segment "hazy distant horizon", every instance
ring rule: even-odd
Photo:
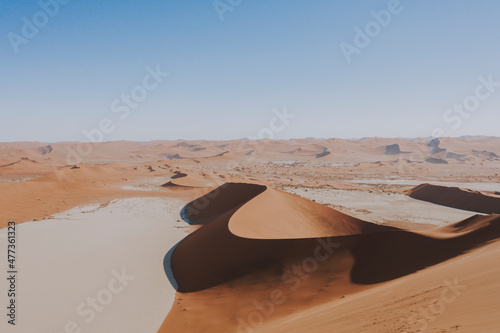
[[[239,141],[245,140],[254,141],[266,140],[277,141],[306,140],[319,140],[323,141],[332,140],[337,140],[356,141],[374,139],[384,139],[405,140],[409,141],[414,140],[431,140],[435,138],[431,136],[425,137],[388,137],[377,136],[373,137],[345,138],[332,137],[328,138],[303,137],[279,139],[280,138],[270,139],[267,138],[259,139],[240,138],[234,139],[187,139],[183,138],[173,139],[164,139],[142,140],[114,140],[98,142],[82,141],[41,141],[37,140],[31,141],[24,140],[18,141],[4,141],[0,143],[29,143],[52,144],[58,144],[91,143],[101,143],[124,142],[147,143],[149,142],[162,141],[170,142],[183,141],[191,142],[200,141],[216,142]],[[446,138],[459,139],[478,138],[476,139],[487,138],[500,138],[500,136],[488,135],[465,135],[458,137],[439,137],[439,139]]]

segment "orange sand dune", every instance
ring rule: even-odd
[[[253,184],[228,183],[187,205],[182,214],[186,220],[193,224],[205,224],[205,226],[187,237],[173,250],[170,261],[172,273],[168,275],[175,277],[175,283],[180,291],[197,291],[228,281],[257,269],[267,262],[286,257],[298,250],[300,254],[305,249],[315,245],[314,237],[344,236],[382,231],[395,230],[394,228],[381,226],[353,218],[332,209],[281,191],[269,189],[265,186]]]
[[[289,316],[301,320],[300,312],[334,302],[338,299],[407,276],[455,257],[500,237],[500,216],[476,216],[450,226],[423,232],[413,232],[374,224],[356,219],[310,201],[259,185],[229,183],[188,204],[183,211],[184,218],[192,224],[205,224],[173,248],[165,258],[166,271],[171,281],[180,292],[174,306],[158,332],[251,332],[258,327],[266,332],[266,324],[275,325]],[[262,320],[254,328],[251,317],[257,311],[261,311]],[[306,323],[298,332],[314,331],[312,324]]]
[[[250,326],[247,316],[245,323],[240,324],[241,332],[270,333],[309,332],[321,333],[382,332],[414,333],[421,332],[458,332],[471,333],[498,332],[500,325],[498,314],[500,303],[498,284],[498,276],[500,276],[500,265],[491,264],[500,260],[500,242],[497,241],[421,271],[390,282],[377,285],[352,295],[342,294],[346,297],[332,297],[327,302],[284,317],[275,319],[271,317],[259,327]]]
[[[27,160],[27,158],[23,159],[13,158],[8,159],[2,160],[2,165],[1,163],[0,168],[4,168],[11,167],[15,165],[15,169],[22,165],[21,163],[25,160]],[[33,162],[35,161],[30,160],[29,161]],[[17,165],[16,164],[19,164]]]
[[[24,160],[12,166],[25,165],[26,169],[20,168],[18,175],[35,175],[41,172],[45,173],[29,180],[0,182],[0,228],[4,228],[10,220],[20,223],[35,219],[39,220],[49,218],[53,214],[81,205],[106,201],[118,198],[141,196],[149,197],[154,196],[169,196],[168,192],[126,190],[120,187],[130,181],[147,176],[151,173],[145,169],[141,171],[136,168],[124,166],[118,163],[112,163],[105,165],[80,164],[76,167],[66,166],[56,167],[30,160]],[[15,170],[5,171],[8,167],[0,168],[0,173],[3,177],[16,175]]]
[[[239,237],[257,239],[297,239],[308,238],[341,236],[374,232],[391,229],[357,219],[320,204],[311,201],[285,192],[270,188],[265,188],[265,191],[246,203],[231,216],[228,226],[230,232]],[[227,184],[226,190],[230,190],[231,186],[242,186],[235,184]],[[217,205],[216,201],[210,203]]]
[[[126,141],[95,143],[84,142],[80,143],[52,143],[28,142],[6,143],[0,147],[0,165],[9,164],[3,162],[12,158],[27,158],[52,165],[62,166],[84,163],[98,163],[163,160],[167,160],[191,162],[195,159],[207,159],[211,162],[224,162],[251,158],[271,161],[290,160],[323,163],[332,161],[336,163],[390,161],[392,155],[386,155],[386,146],[398,145],[401,152],[408,152],[408,158],[414,161],[424,161],[432,155],[432,147],[428,146],[431,138],[409,139],[366,138],[359,140],[330,139],[326,140],[314,139],[274,140],[267,139],[257,140],[205,141],[207,140],[187,141],[178,140],[168,141],[133,142]],[[441,138],[439,147],[446,150],[442,157],[449,162],[456,162],[458,156],[464,157],[460,162],[471,164],[484,161],[496,162],[500,160],[500,138]]]
[[[480,137],[458,138],[452,138],[446,137],[444,138],[440,138],[441,143],[440,146],[441,148],[445,148],[450,151],[462,153],[469,153],[475,150],[484,150],[496,153],[498,155],[500,155],[500,138],[496,137]]]
[[[26,157],[16,158],[18,157],[12,157],[0,161],[0,174],[4,177],[19,175],[31,175],[43,174],[54,171],[55,167],[49,161],[37,159],[33,159]]]
[[[427,184],[422,184],[412,189],[407,191],[408,195],[413,198],[438,204],[450,207],[466,210],[489,214],[493,213],[500,214],[500,192],[493,193],[477,191],[455,187],[449,187]]]
[[[118,181],[124,179],[123,175],[112,167],[108,166],[101,166],[85,164],[80,164],[75,166],[70,166],[59,168],[55,171],[51,173],[33,180],[37,182],[71,182],[86,183],[105,182]]]
[[[402,193],[412,185],[434,180],[455,183],[482,183],[481,187],[494,191],[491,185],[500,183],[500,138],[441,138],[439,147],[447,150],[432,155],[431,139],[371,138],[356,140],[326,139],[198,141],[177,140],[173,141],[80,143],[17,142],[0,144],[0,229],[11,219],[20,223],[37,219],[41,221],[29,225],[43,230],[55,213],[89,203],[105,206],[110,201],[118,198],[164,196],[190,201],[204,195],[186,206],[181,215],[196,227],[184,226],[167,207],[168,213],[178,231],[195,231],[165,256],[165,267],[173,284],[181,290],[160,332],[416,332],[421,325],[420,307],[437,306],[435,301],[447,286],[446,281],[463,280],[467,288],[454,303],[446,304],[445,311],[427,324],[429,332],[497,332],[500,324],[497,314],[500,304],[498,284],[500,251],[498,216],[477,216],[444,228],[421,231],[400,230],[363,221],[315,203],[259,184],[289,188],[297,187],[301,192],[326,193],[332,188],[381,194]],[[386,146],[396,144],[405,155],[385,155]],[[479,206],[484,205],[484,197],[497,197],[491,193],[473,196]],[[250,181],[258,184],[228,184],[214,190],[222,182]],[[424,162],[431,157],[441,159],[449,164],[436,164]],[[158,209],[154,219],[169,219]],[[157,283],[168,284],[167,280],[159,276]],[[414,217],[428,212],[412,211]],[[329,201],[331,208],[343,204]],[[356,212],[341,206],[342,212]],[[392,221],[391,225],[401,226],[406,224]],[[367,209],[360,200],[359,210]],[[159,186],[168,181],[174,186]],[[428,227],[412,225],[419,230]],[[158,251],[168,251],[170,245]]]
[[[171,178],[171,180],[161,186],[168,187],[213,187],[222,184],[222,182],[214,177],[210,177],[206,175],[202,175],[188,174],[180,172],[174,174]]]

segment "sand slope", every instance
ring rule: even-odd
[[[500,215],[500,193],[496,192],[496,193],[477,191],[456,187],[448,187],[429,184],[422,184],[406,192],[410,197],[450,207],[456,208],[488,214],[495,213]]]
[[[172,274],[179,291],[197,291],[232,280],[249,272],[257,270],[271,262],[285,258],[297,251],[298,254],[316,244],[315,237],[329,237],[353,235],[382,231],[395,230],[395,228],[381,226],[353,218],[329,208],[290,194],[255,184],[228,183],[221,187],[187,205],[183,214],[190,223],[202,223],[206,225],[187,237],[173,250],[170,261]]]
[[[402,333],[433,332],[496,333],[499,328],[498,310],[500,306],[499,290],[497,279],[500,274],[500,266],[491,264],[500,260],[500,242],[495,242],[476,250],[424,270],[416,274],[412,274],[391,282],[378,285],[355,294],[333,300],[321,305],[312,307],[299,313],[267,322],[252,331],[262,333],[311,332],[324,333],[337,332],[341,333],[362,332],[395,332]],[[243,330],[240,332],[253,332]]]
[[[145,279],[135,286],[131,303],[112,303],[125,311],[106,309],[104,332],[133,330],[143,332],[157,330],[165,318],[162,332],[294,332],[414,332],[421,326],[420,307],[429,307],[446,287],[445,280],[464,279],[468,289],[441,314],[428,323],[429,331],[498,332],[498,269],[494,264],[500,259],[496,216],[470,217],[471,213],[409,198],[418,208],[392,197],[418,184],[442,181],[441,185],[495,192],[500,180],[500,138],[486,137],[440,138],[439,144],[429,145],[432,139],[368,138],[357,140],[328,139],[193,141],[184,140],[139,142],[67,143],[20,142],[0,144],[0,229],[11,219],[20,223],[37,220],[20,227],[22,247],[31,254],[22,253],[24,281],[21,319],[27,324],[34,325],[40,314],[39,331],[57,332],[68,318],[75,315],[75,304],[96,293],[108,281],[114,263],[141,264],[141,272],[154,272],[154,283]],[[141,204],[105,206],[111,200],[134,197],[178,198],[181,206],[200,196],[182,210],[183,217],[195,226],[176,221],[174,229],[183,233],[181,237],[169,239],[161,205],[153,204],[140,211]],[[451,225],[445,228],[417,232],[384,227],[375,223],[388,222],[404,228],[405,215],[430,224]],[[171,287],[163,271],[166,262],[172,284],[179,288],[174,306],[165,320],[172,299],[161,298],[164,290],[155,283]],[[82,213],[77,221],[57,216],[62,211],[92,202],[98,206]],[[328,205],[334,209],[270,188],[295,189],[294,193]],[[325,197],[329,190],[346,192],[343,201]],[[198,230],[173,249],[174,244],[182,238],[184,230]],[[386,146],[399,146],[399,155],[386,155]],[[484,206],[484,197],[475,195],[472,201]],[[449,205],[458,203],[463,193],[456,197],[443,204]],[[365,222],[373,206],[378,215]],[[69,306],[65,294],[78,297]],[[230,182],[225,187],[212,191],[221,182]],[[428,163],[430,157],[447,163]],[[45,265],[61,268],[47,271]],[[154,257],[146,256],[154,246]],[[137,319],[138,307],[145,309]],[[29,326],[28,332],[37,331],[37,327]],[[178,217],[180,208],[171,213]],[[100,273],[101,282],[93,280]],[[398,214],[404,208],[408,214]]]
[[[223,183],[214,177],[210,177],[201,175],[188,174],[179,172],[175,174],[171,177],[171,180],[161,186],[168,187],[206,187],[210,188],[221,184]]]
[[[192,223],[200,223],[205,225],[182,241],[167,255],[166,268],[172,282],[180,292],[174,305],[159,332],[250,332],[258,328],[264,329],[272,321],[274,325],[292,314],[295,321],[303,317],[297,314],[333,301],[413,274],[451,259],[500,237],[500,217],[496,215],[488,216],[475,216],[450,226],[423,232],[413,232],[364,222],[313,202],[260,185],[248,184],[227,184],[217,190],[187,205],[184,211],[185,219]],[[301,329],[291,329],[295,332],[314,331],[310,323],[305,320]],[[326,333],[329,326],[322,326]],[[299,239],[299,234],[308,236]]]

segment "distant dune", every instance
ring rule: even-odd
[[[391,145],[387,145],[385,148],[385,154],[388,155],[396,155],[401,153],[400,146],[397,144],[393,144]]]
[[[476,191],[455,187],[449,187],[427,184],[422,184],[406,192],[408,195],[413,198],[430,202],[450,207],[488,214],[500,214],[500,192],[495,193]]]
[[[359,140],[331,139],[315,139],[269,140],[271,139],[253,140],[208,141],[204,140],[186,141],[166,141],[132,142],[126,141],[94,143],[58,143],[44,144],[37,142],[27,142],[5,143],[0,147],[0,165],[5,165],[12,161],[27,158],[49,166],[73,165],[87,162],[91,159],[94,163],[123,162],[132,159],[136,161],[164,160],[183,163],[191,163],[195,160],[209,160],[215,162],[255,160],[270,161],[290,160],[323,163],[329,162],[340,163],[351,162],[366,163],[379,161],[388,162],[396,155],[404,153],[413,161],[423,162],[429,159],[430,163],[438,161],[429,158],[442,160],[452,164],[466,163],[471,164],[482,161],[496,161],[500,159],[500,138],[490,137],[474,137],[470,138],[444,138],[431,140],[428,138],[412,139],[366,138]]]
[[[39,150],[42,154],[43,155],[51,153],[53,149],[51,145],[47,145],[47,146],[37,148],[39,149]]]
[[[500,301],[498,297],[500,269],[499,215],[478,215],[451,207],[489,214],[498,210],[500,175],[500,138],[488,137],[404,139],[400,138],[253,140],[208,141],[162,140],[146,142],[55,143],[21,142],[0,144],[0,228],[5,228],[8,221],[24,222],[42,231],[62,211],[61,227],[78,225],[65,211],[89,204],[94,208],[81,212],[85,217],[95,208],[103,213],[102,222],[120,216],[133,218],[133,225],[123,225],[120,218],[112,223],[122,229],[101,229],[99,223],[86,230],[111,237],[109,243],[102,244],[102,262],[118,264],[110,255],[120,258],[121,248],[113,241],[120,232],[129,234],[128,248],[151,248],[150,238],[139,235],[153,218],[157,223],[155,229],[146,231],[157,238],[157,253],[140,272],[160,272],[149,290],[161,299],[163,287],[171,285],[178,291],[173,306],[155,307],[154,303],[140,308],[140,315],[153,311],[167,316],[155,320],[155,329],[164,321],[159,332],[236,332],[240,333],[319,332],[416,332],[424,321],[428,331],[496,332],[499,325],[498,312]],[[115,312],[115,302],[102,314],[112,328],[115,318],[137,316],[137,298],[146,303],[153,299],[138,286],[138,295],[121,294],[127,309]],[[73,250],[74,240],[89,241],[93,250],[97,239],[76,233],[64,233],[61,243]],[[175,200],[179,206],[163,205],[153,208],[136,209],[147,197],[161,197],[163,204]],[[422,309],[446,306],[435,319],[422,319]],[[22,256],[24,269],[41,265],[37,257]],[[81,259],[71,258],[77,266],[65,265],[66,270],[89,270]],[[459,296],[449,294],[449,283],[465,284]],[[167,224],[181,236],[172,243],[164,228]],[[135,198],[130,207],[113,205],[119,198]],[[439,303],[442,292],[457,298],[451,303]],[[71,291],[78,287],[78,279],[63,279]],[[66,313],[57,312],[64,321],[74,319],[74,309]],[[35,287],[48,294],[52,291],[41,279]],[[459,187],[412,186],[437,181],[442,185]],[[52,251],[51,237],[46,238],[44,251]],[[54,295],[52,302],[61,304],[64,295]],[[402,195],[409,190],[408,195],[429,202],[418,202]],[[135,326],[121,332],[138,331]],[[123,260],[136,260],[125,254]],[[289,193],[298,193],[309,200]],[[464,190],[469,188],[488,192]]]
[[[436,164],[448,164],[448,161],[444,159],[431,157],[429,159],[428,157],[425,161],[429,163]]]
[[[214,177],[208,178],[210,177],[199,175],[195,175],[178,172],[174,174],[171,178],[171,180],[161,186],[168,187],[211,187],[216,186],[222,184],[222,182],[218,180],[214,179]]]

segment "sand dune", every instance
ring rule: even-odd
[[[22,159],[13,158],[2,161],[2,165],[0,165],[0,168],[6,168],[1,171],[12,170],[20,170],[32,168],[34,163],[39,164],[40,164],[38,161],[24,157],[20,158]]]
[[[208,141],[162,140],[146,142],[60,143],[25,142],[0,144],[0,229],[11,219],[20,223],[37,220],[20,227],[20,246],[33,253],[22,255],[23,275],[30,278],[30,285],[24,283],[20,319],[34,331],[36,322],[27,322],[40,313],[42,331],[56,331],[75,316],[75,305],[99,290],[74,288],[74,280],[89,287],[97,273],[109,274],[113,263],[122,260],[148,274],[154,271],[154,283],[145,279],[134,288],[132,302],[116,302],[102,315],[105,331],[155,331],[165,319],[160,332],[416,332],[421,324],[420,307],[430,307],[447,285],[443,281],[464,280],[468,288],[454,303],[446,304],[446,311],[427,323],[428,331],[495,332],[500,325],[497,314],[500,304],[497,296],[500,256],[498,215],[474,216],[470,212],[432,204],[439,199],[442,205],[491,213],[491,207],[498,208],[496,188],[500,182],[500,139],[489,137],[466,137],[462,138],[441,138],[432,145],[447,151],[432,153],[431,138],[405,139],[400,138],[257,140]],[[460,190],[450,193],[414,191],[425,194],[427,203],[402,195],[414,186],[437,181],[442,185],[487,191],[491,193]],[[176,286],[179,291],[170,313],[171,294],[163,300],[163,287]],[[99,265],[75,259],[70,252],[77,247],[82,256],[99,258]],[[162,208],[163,198],[179,199],[178,208]],[[63,211],[92,203],[77,215],[58,215]],[[385,146],[398,145],[404,155],[387,155]],[[56,270],[50,270],[50,284],[44,264],[57,265],[58,260],[65,263]],[[34,255],[51,253],[60,250],[50,261],[37,259]],[[74,305],[65,303],[72,290],[79,293]],[[178,231],[181,238],[169,239],[168,230]],[[442,160],[448,164],[426,163],[429,158]],[[154,246],[154,257],[142,258]],[[175,246],[188,229],[192,233]],[[142,283],[148,283],[147,294],[143,294]],[[284,193],[283,189],[311,200]],[[436,229],[429,224],[447,225]],[[179,214],[192,225],[180,221]],[[139,302],[142,311],[137,319]],[[129,201],[121,198],[140,197]],[[128,318],[117,323],[116,318]]]
[[[14,220],[20,223],[28,221],[45,219],[56,213],[84,204],[89,204],[100,200],[138,196],[162,196],[166,194],[156,191],[124,190],[119,187],[135,179],[143,177],[150,173],[145,169],[141,171],[134,167],[127,167],[123,165],[110,163],[105,165],[80,164],[76,167],[66,166],[56,167],[41,163],[36,163],[30,160],[24,160],[20,163],[15,164],[11,167],[26,163],[27,169],[21,168],[15,172],[11,169],[1,174],[11,176],[16,175],[30,175],[41,171],[45,175],[39,175],[31,179],[8,182],[0,182],[0,200],[2,207],[0,211],[0,228],[5,227],[8,221]],[[165,169],[165,173],[171,173]]]
[[[244,326],[245,320],[251,312],[252,304],[266,301],[266,293],[261,292],[274,286],[287,301],[277,309],[273,310],[272,319],[276,321],[301,309],[330,302],[334,299],[400,278],[445,261],[500,237],[500,216],[475,216],[450,226],[423,232],[413,232],[364,222],[313,202],[260,185],[248,184],[226,184],[220,188],[188,204],[184,210],[187,222],[205,225],[187,237],[171,250],[166,259],[165,267],[172,283],[180,292],[176,304],[168,316],[159,332],[177,331],[182,327],[185,332],[200,332],[202,328],[194,323],[196,318],[203,317],[203,330],[207,332],[234,331]],[[285,287],[287,280],[283,279],[287,267],[303,264],[309,261],[313,263],[315,277],[302,284],[300,293]],[[221,305],[209,296],[217,293],[224,295],[224,301],[231,303],[237,298],[242,307],[232,308]],[[200,314],[215,302],[220,305],[218,315],[210,311],[206,315]],[[188,329],[184,324],[190,322]]]
[[[179,172],[174,174],[171,178],[171,180],[161,186],[168,187],[213,187],[222,184],[222,182],[218,180],[214,177],[210,177],[206,175],[196,175]]]
[[[425,161],[429,163],[436,164],[448,164],[448,161],[441,158],[429,157],[431,158],[427,158]]]
[[[40,147],[38,148],[40,152],[41,152],[43,156],[44,155],[51,153],[53,150],[52,146],[51,145],[47,145],[47,146]]]
[[[241,332],[276,333],[299,332],[338,333],[366,332],[391,332],[406,333],[429,332],[463,332],[470,333],[497,332],[500,325],[497,314],[500,302],[496,280],[500,273],[500,266],[490,264],[500,260],[500,242],[495,242],[442,263],[413,274],[405,276],[395,281],[374,286],[366,290],[342,297],[332,298],[327,302],[276,320],[272,318],[259,327],[249,325],[247,316]]]
[[[315,244],[314,237],[322,237],[343,236],[382,231],[395,230],[394,228],[381,226],[353,218],[329,208],[287,193],[270,189],[262,185],[248,184],[229,183],[188,204],[184,210],[183,216],[190,224],[205,224],[205,226],[190,235],[176,246],[170,257],[170,276],[174,277],[174,283],[180,291],[197,291],[229,281],[261,267],[263,263],[283,258],[304,248]]]
[[[406,192],[410,197],[450,207],[477,212],[488,214],[497,213],[495,214],[500,214],[500,192],[491,193],[493,192],[476,191],[455,187],[449,187],[427,184],[422,184]]]
[[[385,146],[385,154],[388,155],[396,155],[401,153],[401,152],[400,148],[398,144],[391,144],[393,145],[389,145]]]
[[[0,149],[0,165],[8,164],[5,160],[13,158],[27,158],[53,165],[74,165],[91,160],[96,163],[120,162],[134,160],[156,160],[160,159],[192,161],[192,159],[218,159],[222,162],[237,159],[248,159],[250,151],[253,158],[263,160],[289,160],[327,162],[362,162],[391,161],[391,155],[400,152],[407,152],[412,161],[423,161],[431,157],[444,159],[451,163],[473,163],[477,160],[496,161],[500,155],[500,138],[489,138],[475,137],[458,139],[452,138],[442,138],[432,140],[428,138],[413,139],[367,138],[359,140],[329,139],[257,140],[206,141],[206,140],[190,141],[177,140],[173,141],[132,142],[126,141],[98,143],[18,143],[4,144]],[[472,159],[460,161],[453,156],[466,155]],[[456,154],[447,158],[446,153]]]
[[[255,239],[294,239],[341,236],[389,230],[384,227],[357,219],[320,204],[311,201],[285,192],[266,187],[264,192],[253,198],[239,209],[231,216],[228,226],[230,232],[239,237]],[[217,205],[216,201],[210,203]],[[237,184],[227,184],[233,186]]]
[[[61,168],[47,175],[38,178],[33,181],[42,182],[52,182],[56,181],[71,182],[85,183],[106,182],[115,181],[123,179],[122,175],[111,167],[91,165],[89,164],[81,164],[76,166],[70,167],[70,166]]]

